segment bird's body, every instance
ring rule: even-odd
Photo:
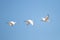
[[[14,26],[16,23],[17,22],[11,21],[9,23],[10,26]]]
[[[45,16],[47,17],[42,18],[42,21],[47,22],[48,22],[49,18],[49,16]]]
[[[25,22],[28,26],[29,24],[33,25],[33,21],[31,20],[26,20]]]

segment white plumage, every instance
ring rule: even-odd
[[[27,20],[25,22],[27,25],[32,24],[30,25],[34,25],[33,21],[31,20]]]
[[[10,26],[14,26],[16,23],[17,22],[11,21],[9,23]]]
[[[49,15],[48,15],[40,20],[43,20],[41,21],[48,22],[49,18]]]

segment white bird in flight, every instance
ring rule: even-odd
[[[40,20],[44,21],[42,22],[48,22],[49,20],[49,15],[48,15]]]
[[[16,23],[17,22],[11,21],[7,23],[11,26],[14,26]]]
[[[25,20],[27,21],[23,21],[28,25],[31,24],[33,27],[34,24],[32,20]]]

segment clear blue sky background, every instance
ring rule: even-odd
[[[60,17],[59,19],[60,15],[60,0],[0,0],[0,40],[60,40]],[[40,22],[41,17],[45,17],[48,13],[50,16],[50,22],[45,23],[41,21]],[[24,22],[25,20],[29,20],[27,19],[32,19],[34,22],[34,26],[31,25],[27,26],[26,25]],[[9,26],[7,22],[11,21],[12,20],[17,22],[15,26],[11,27]]]

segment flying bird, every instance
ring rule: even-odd
[[[27,21],[23,21],[28,25],[31,24],[33,27],[34,24],[32,20],[25,20]]]
[[[11,26],[14,26],[16,23],[17,22],[11,21],[7,23]]]
[[[41,19],[41,21],[46,22],[50,21],[49,20],[49,15],[45,16],[45,17]]]

